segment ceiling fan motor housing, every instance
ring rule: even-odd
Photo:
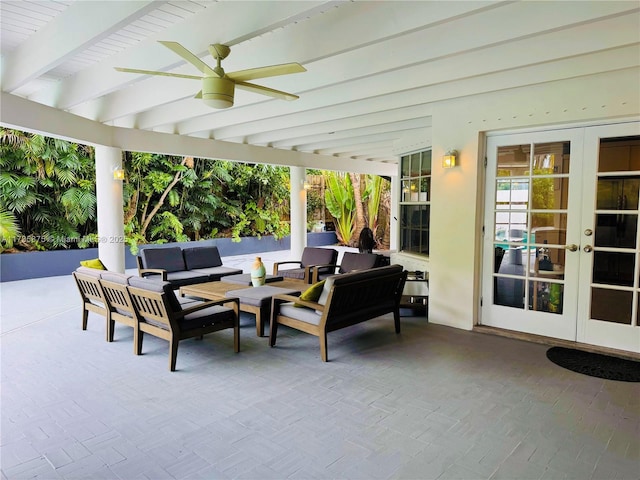
[[[203,77],[202,82],[202,98],[205,104],[211,107],[221,109],[233,106],[234,100],[235,83],[233,81],[226,78],[208,77]]]

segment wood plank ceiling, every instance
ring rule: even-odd
[[[418,143],[430,138],[432,104],[450,99],[639,66],[640,60],[640,4],[636,1],[408,1],[224,1],[192,0],[146,1],[1,0],[0,8],[2,91],[108,125],[256,145],[373,162],[397,163],[398,153],[415,138]],[[113,66],[198,75],[196,68],[156,41],[177,41],[215,67],[206,47],[214,42],[230,45],[232,54],[222,63],[227,72],[280,63],[300,62],[308,72],[253,81],[258,84],[298,94],[300,99],[289,103],[238,89],[232,109],[214,110],[193,96],[201,89],[198,80],[120,73]]]

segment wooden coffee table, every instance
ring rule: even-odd
[[[255,314],[256,320],[256,332],[259,337],[264,336],[264,322],[269,320],[271,312],[271,296],[278,294],[299,294],[310,286],[300,281],[290,280],[271,282],[261,287],[255,287],[218,281],[202,283],[180,287],[180,295],[196,297],[208,300],[218,300],[231,297],[236,297],[240,299],[240,310],[246,312]],[[247,290],[244,295],[243,290]]]

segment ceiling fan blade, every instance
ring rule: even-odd
[[[228,73],[226,76],[237,82],[282,75],[305,72],[306,70],[303,66],[297,63],[289,63],[284,64],[261,67]]]
[[[180,44],[176,42],[166,41],[158,41],[162,44],[173,51],[177,54],[200,70],[204,74],[216,77],[219,77],[214,70],[205,63],[198,57],[184,47]]]
[[[129,73],[135,73],[142,74],[163,76],[183,78],[200,80],[203,77],[189,75],[177,74],[166,72],[153,71],[137,69],[124,68],[118,67],[114,67],[117,71]]]
[[[237,88],[269,96],[276,98],[290,101],[295,100],[299,98],[299,96],[289,93],[254,84],[236,81],[235,83]]]

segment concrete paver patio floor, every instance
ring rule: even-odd
[[[329,334],[329,363],[320,362],[317,338],[281,326],[276,348],[269,348],[267,338],[257,338],[252,315],[242,315],[241,352],[234,355],[230,330],[180,343],[176,373],[167,371],[168,343],[147,335],[140,358],[132,354],[132,330],[117,323],[114,343],[105,343],[104,320],[90,313],[88,331],[81,331],[80,300],[71,276],[1,283],[2,302],[0,439],[2,479],[172,479],[304,479],[321,478],[354,479],[640,479],[640,384],[609,381],[573,373],[548,362],[543,345],[429,324],[425,317],[403,317],[401,335],[395,335],[390,315]],[[225,260],[225,265],[250,265],[254,255]],[[269,271],[272,258],[262,255]]]

